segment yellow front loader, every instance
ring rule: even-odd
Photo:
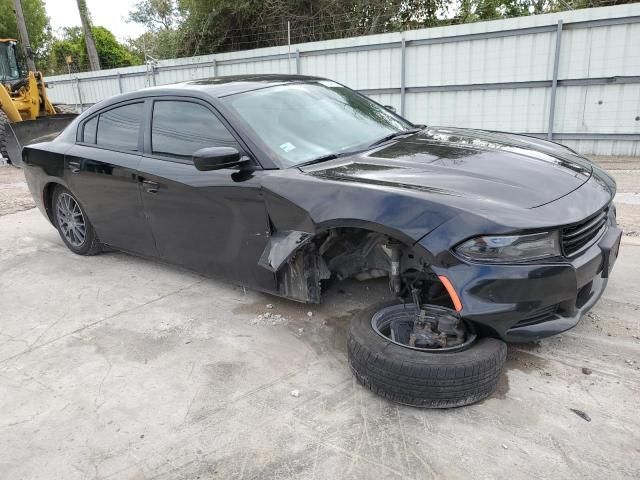
[[[72,107],[65,105],[53,105],[48,98],[46,90],[46,84],[41,73],[36,71],[23,72],[20,67],[17,52],[17,41],[13,39],[0,39],[0,156],[5,158],[11,163],[17,166],[21,165],[22,147],[30,143],[51,139],[65,128],[73,119],[77,115]]]

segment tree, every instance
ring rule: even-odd
[[[186,55],[254,48],[285,44],[287,40],[287,22],[290,22],[292,42],[303,42],[387,32],[411,28],[438,25],[450,6],[448,0],[281,0],[179,0],[178,8],[184,19],[180,27],[182,40],[180,45]]]
[[[459,0],[455,2],[451,0],[138,0],[128,20],[144,24],[149,28],[149,32],[132,42],[132,48],[152,54],[155,58],[166,58],[285,45],[288,39],[287,23],[291,24],[291,43],[298,43],[406,30],[411,29],[537,14],[568,9],[638,1],[634,0]]]
[[[163,59],[176,57],[178,52],[178,28],[183,20],[177,0],[140,0],[129,13],[129,21],[144,24],[149,30],[137,38],[128,40],[128,47],[139,56],[146,59],[148,55],[157,59]]]
[[[51,45],[50,66],[50,73],[58,74],[67,72],[66,58],[71,57],[75,70],[88,70],[89,63],[83,31],[81,27],[69,27],[64,29],[63,38],[54,40]],[[141,64],[143,60],[124,45],[119,43],[113,34],[103,26],[92,27],[92,33],[95,41],[98,57],[101,65],[105,68],[114,68]]]
[[[146,25],[152,32],[158,29],[169,30],[180,23],[181,19],[176,0],[142,0],[135,4],[134,9],[129,12],[129,21]]]
[[[85,43],[90,66],[93,71],[101,69],[100,63],[92,31],[90,17],[86,4],[86,0],[77,0],[77,4],[82,25],[82,27],[85,39]]]
[[[34,53],[37,66],[47,58],[49,45],[52,38],[49,18],[46,13],[45,5],[43,0],[22,0],[22,4],[27,30],[32,48]],[[10,38],[19,39],[13,2],[13,0],[0,0],[0,38]]]
[[[137,38],[127,40],[127,46],[130,51],[139,58],[144,59],[150,56],[156,59],[166,59],[178,57],[181,50],[178,43],[180,39],[179,32],[173,29],[158,29],[160,30],[147,32]]]

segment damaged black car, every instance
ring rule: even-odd
[[[493,393],[506,358],[506,342],[527,342],[571,329],[601,296],[617,256],[621,235],[613,202],[615,182],[606,172],[567,147],[531,137],[499,132],[414,125],[395,112],[336,82],[313,77],[263,75],[214,78],[146,89],[108,99],[86,110],[53,141],[27,146],[22,153],[28,185],[40,209],[60,233],[63,242],[76,254],[93,255],[108,247],[183,266],[206,275],[221,277],[257,290],[307,303],[320,303],[327,280],[386,278],[397,301],[374,305],[354,317],[348,333],[349,366],[363,385],[395,402],[424,407],[454,407],[478,401]]]

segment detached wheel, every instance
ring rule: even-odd
[[[73,252],[80,255],[95,255],[101,251],[101,245],[94,229],[86,213],[77,199],[71,192],[62,186],[57,186],[53,192],[52,205],[54,222],[65,245]]]
[[[467,335],[466,339],[453,348],[430,349],[402,344],[398,337],[406,328],[407,317],[410,323],[416,318],[417,308],[414,304],[403,305],[393,302],[379,304],[361,312],[353,318],[348,333],[348,355],[350,368],[359,382],[374,392],[392,401],[407,405],[426,408],[449,408],[467,405],[480,401],[494,392],[505,363],[507,350],[505,342],[492,338],[477,338],[473,335]],[[395,322],[394,334],[390,334],[389,326]]]

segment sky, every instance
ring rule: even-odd
[[[86,0],[87,6],[91,16],[94,26],[102,26],[108,29],[120,40],[136,37],[145,32],[145,28],[142,24],[128,23],[125,20],[133,7],[135,0]],[[63,27],[81,25],[76,0],[44,0],[54,35]]]

